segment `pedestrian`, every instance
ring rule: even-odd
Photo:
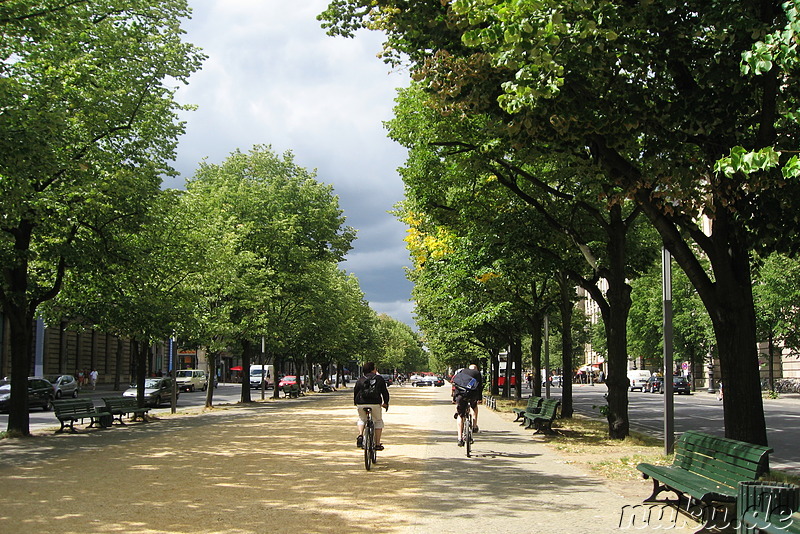
[[[83,387],[85,378],[84,376],[84,372],[80,370],[78,370],[77,372],[76,370],[79,387]]]
[[[723,384],[721,380],[720,380],[718,384],[717,395],[717,400],[722,402],[723,398]]]
[[[96,385],[98,377],[98,372],[94,368],[90,373],[90,382],[93,390],[96,390]]]

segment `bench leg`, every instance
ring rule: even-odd
[[[661,483],[653,477],[653,490],[650,496],[643,500],[644,503],[660,503],[680,505],[681,496],[682,495],[675,490]],[[655,498],[664,491],[671,491],[675,493],[678,499],[674,501],[668,499],[660,500]],[[688,502],[687,507],[688,509]]]
[[[698,502],[690,498],[687,504],[686,511],[696,520],[702,523],[701,527],[692,534],[697,534],[713,532],[716,533],[727,531],[736,521],[734,512],[729,506],[709,504]],[[692,512],[690,508],[694,508],[694,506],[690,506],[693,501],[696,502],[697,512]]]

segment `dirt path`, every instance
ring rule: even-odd
[[[473,458],[468,459],[457,445],[447,388],[403,388],[392,388],[392,407],[386,416],[385,451],[379,453],[378,464],[367,474],[360,449],[355,449],[355,415],[350,390],[292,400],[271,401],[248,407],[221,408],[199,415],[165,417],[156,422],[106,430],[0,442],[0,532],[29,533],[212,533],[241,534],[274,532],[321,533],[396,532],[400,533],[529,532],[609,532],[618,528],[622,506],[636,504],[563,460],[542,442],[494,412],[481,411]]]

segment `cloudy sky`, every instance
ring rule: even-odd
[[[182,177],[165,184],[170,187],[181,187],[205,157],[210,163],[220,163],[237,148],[246,151],[256,144],[271,145],[275,152],[293,151],[297,165],[317,170],[317,180],[333,185],[349,224],[358,230],[358,237],[342,268],[356,275],[373,309],[412,325],[411,285],[405,278],[403,267],[410,264],[403,240],[406,228],[386,211],[403,198],[403,186],[397,170],[404,162],[405,150],[388,139],[381,122],[389,119],[397,88],[407,84],[408,73],[393,71],[378,58],[382,36],[373,32],[362,32],[354,39],[328,37],[315,17],[327,7],[327,0],[190,0],[194,17],[185,23],[186,40],[202,48],[208,57],[202,70],[191,78],[189,86],[179,89],[179,101],[198,105],[198,109],[186,115],[187,133],[181,140],[176,166]]]

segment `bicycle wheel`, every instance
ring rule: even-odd
[[[364,456],[365,468],[369,471],[373,462],[374,452],[374,427],[372,422],[370,419],[366,424],[364,432],[364,438],[363,442],[364,450]]]
[[[465,440],[466,456],[471,458],[472,433],[472,415],[468,411],[468,415],[465,417],[464,424],[463,435]]]

